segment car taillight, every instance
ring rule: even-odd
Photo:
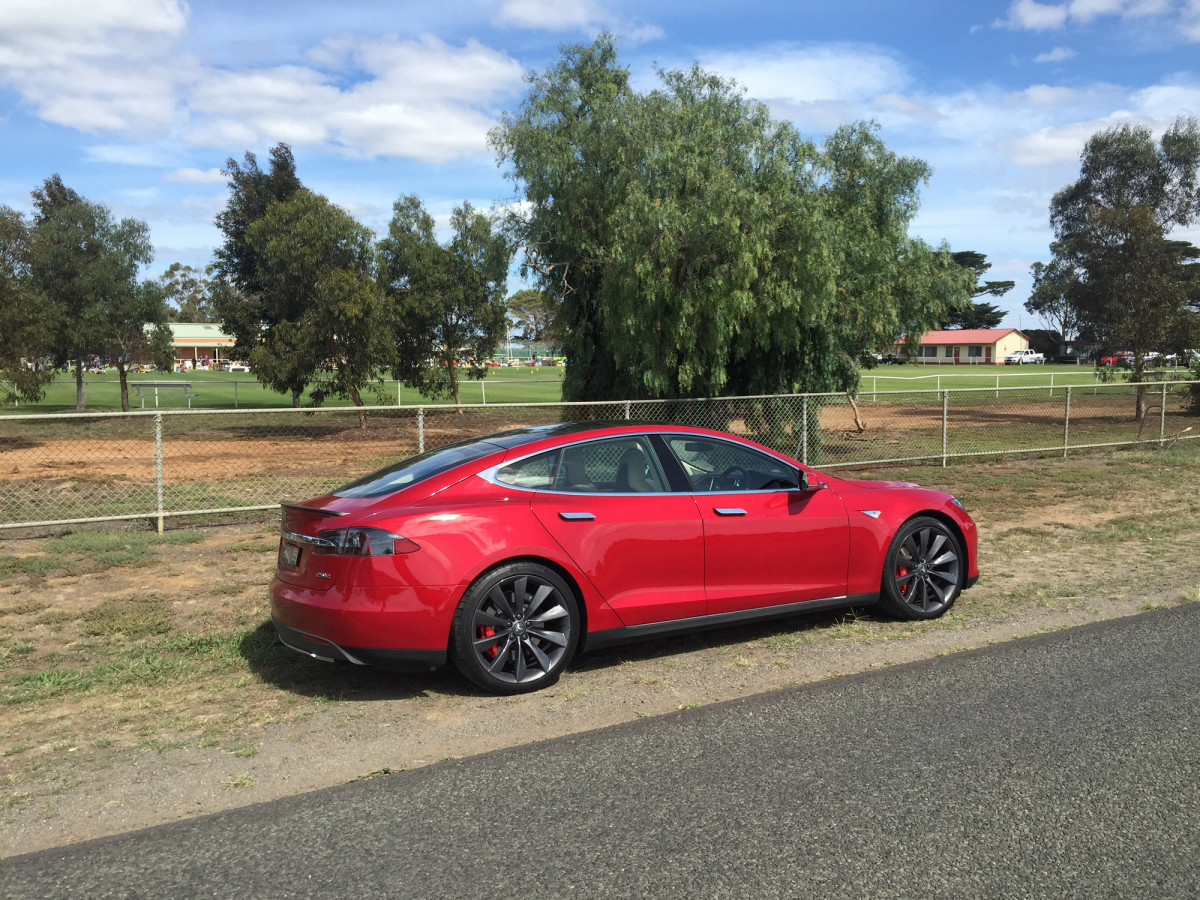
[[[401,536],[383,529],[368,527],[349,528],[320,531],[314,544],[314,552],[318,555],[361,557],[382,556],[414,552],[419,549],[419,545]]]

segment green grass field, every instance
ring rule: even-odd
[[[152,373],[129,375],[130,409],[153,408],[153,396],[140,401],[133,385],[141,382],[190,383],[192,408],[214,409],[291,407],[290,396],[275,392],[258,383],[253,374],[212,371],[198,371],[185,373]],[[538,367],[518,366],[491,370],[483,382],[465,381],[460,384],[460,399],[464,403],[558,402],[561,398],[562,367]],[[65,374],[50,384],[41,402],[4,408],[3,413],[46,413],[75,411],[76,386],[73,378]],[[120,411],[120,386],[116,371],[105,374],[85,376],[87,411]],[[405,406],[450,403],[445,398],[431,400],[415,390],[388,381],[363,391],[364,403],[373,406],[401,404]],[[187,399],[179,393],[159,397],[160,409],[187,409]],[[326,399],[326,406],[350,405],[339,398]],[[312,403],[307,391],[301,400],[304,405]]]
[[[861,373],[859,396],[869,398],[880,392],[1019,387],[1057,388],[1100,384],[1100,375],[1090,366],[968,366],[879,366]],[[191,383],[192,408],[217,409],[290,407],[290,397],[270,390],[258,383],[250,373],[199,372],[130,374],[130,408],[141,409],[133,384],[149,381]],[[463,403],[552,403],[561,401],[562,367],[519,367],[492,369],[483,381],[463,381],[459,395]],[[6,407],[3,413],[40,413],[75,411],[75,383],[65,374],[49,386],[41,403]],[[447,399],[432,400],[418,392],[389,381],[363,392],[366,404],[373,406],[448,404]],[[87,411],[112,411],[120,409],[119,381],[115,372],[85,377]],[[187,400],[179,394],[159,397],[161,409],[187,408]],[[1168,378],[1184,380],[1192,377],[1188,369],[1168,370]],[[1127,381],[1130,373],[1120,370],[1110,373],[1116,383]],[[327,399],[325,406],[350,405],[339,398]],[[153,407],[153,398],[145,399],[147,409]],[[307,406],[311,401],[307,392],[302,401]]]

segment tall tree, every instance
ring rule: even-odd
[[[228,177],[230,193],[225,208],[217,216],[215,222],[225,238],[215,252],[213,271],[216,283],[209,288],[212,310],[226,332],[235,338],[237,353],[246,358],[261,344],[272,339],[274,330],[280,323],[299,321],[303,312],[301,298],[273,295],[269,300],[263,293],[263,276],[259,256],[248,239],[249,229],[265,214],[272,203],[285,201],[303,187],[296,174],[294,157],[288,145],[281,143],[271,149],[269,169],[260,169],[255,154],[246,152],[242,165],[230,157],[223,172]],[[299,393],[293,393],[293,403],[299,405]]]
[[[1071,287],[1078,279],[1070,260],[1059,254],[1058,244],[1051,244],[1053,258],[1049,264],[1035,262],[1031,267],[1032,287],[1030,297],[1024,304],[1026,311],[1038,316],[1045,327],[1058,332],[1065,341],[1073,340],[1078,334],[1079,319],[1071,294]]]
[[[524,289],[513,294],[507,299],[507,308],[509,317],[517,327],[516,337],[528,347],[537,342],[552,341],[558,339],[557,316],[557,304],[550,294],[542,290]]]
[[[506,331],[505,291],[509,264],[513,251],[511,243],[491,219],[466,203],[454,210],[451,220],[453,235],[448,245],[440,245],[434,233],[433,220],[414,194],[397,199],[387,238],[380,242],[384,287],[394,304],[395,352],[393,370],[398,380],[431,396],[449,396],[458,404],[460,379],[482,379],[488,371],[481,361],[494,354]]]
[[[772,121],[765,106],[748,100],[737,85],[698,68],[660,73],[661,88],[644,93],[633,92],[610,37],[603,36],[590,46],[567,47],[558,63],[530,80],[530,90],[517,113],[505,116],[490,138],[528,202],[523,216],[513,223],[542,288],[559,298],[564,347],[570,362],[563,381],[567,399],[669,398],[853,387],[859,351],[883,345],[912,326],[932,326],[947,296],[956,297],[960,289],[943,290],[946,276],[957,286],[963,279],[950,273],[950,259],[907,236],[926,166],[888,152],[871,126],[842,129],[819,151],[787,123]]]
[[[1079,318],[1081,335],[1104,348],[1121,348],[1133,352],[1133,379],[1142,382],[1149,352],[1197,339],[1197,316],[1188,306],[1189,276],[1177,244],[1167,237],[1172,228],[1189,225],[1200,217],[1200,130],[1194,117],[1179,117],[1156,144],[1148,127],[1125,125],[1099,132],[1090,137],[1082,153],[1080,178],[1054,195],[1049,212],[1057,241],[1057,256],[1075,277],[1067,290]],[[1136,416],[1140,420],[1145,414],[1145,390],[1137,389]]]
[[[390,325],[378,282],[373,234],[323,196],[299,188],[283,200],[274,200],[246,231],[247,247],[256,259],[255,282],[259,305],[280,315],[248,357],[259,380],[277,390],[292,392],[294,406],[307,386],[314,403],[320,404],[329,394],[344,397],[362,407],[361,389],[372,379],[375,369],[387,363],[391,345]]]
[[[53,338],[56,326],[55,311],[36,290],[30,278],[29,254],[30,230],[22,215],[7,207],[0,206],[0,322],[4,323],[0,331],[0,404],[22,400],[34,403],[43,396],[45,387],[53,378],[53,371],[44,364],[53,350]]]
[[[133,335],[140,341],[145,325],[162,319],[137,282],[139,267],[149,262],[153,255],[146,223],[130,218],[115,220],[106,207],[86,201],[54,175],[33,193],[35,212],[30,253],[30,272],[33,283],[55,309],[59,325],[55,341],[57,361],[74,360],[78,410],[84,406],[83,377],[87,357],[94,354],[117,363],[121,379],[123,408],[128,408],[127,389],[122,362],[126,336]]]
[[[209,265],[204,271],[175,261],[159,278],[165,298],[169,305],[167,311],[169,322],[206,323],[216,321],[216,314],[212,306],[213,279],[214,267]]]
[[[959,251],[951,254],[953,261],[973,273],[974,283],[969,298],[949,309],[941,324],[943,328],[958,329],[989,329],[999,327],[1006,313],[994,304],[974,299],[983,296],[1002,296],[1012,289],[1015,282],[1008,280],[992,281],[984,280],[983,276],[991,267],[984,254],[977,251]]]

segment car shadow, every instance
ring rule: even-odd
[[[268,684],[297,695],[325,701],[388,701],[445,696],[499,698],[465,680],[450,663],[435,671],[415,674],[397,673],[342,662],[331,663],[307,657],[281,643],[269,619],[241,639],[239,650],[252,672]],[[568,670],[578,673],[608,669],[629,663],[740,644],[781,635],[820,631],[854,618],[876,621],[891,621],[876,605],[806,613],[749,624],[720,626],[700,631],[646,639],[587,651],[575,657]]]

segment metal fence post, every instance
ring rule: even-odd
[[[425,440],[424,417],[425,410],[423,406],[419,406],[417,418],[418,430],[418,453],[425,453]]]
[[[481,378],[480,382],[481,390],[481,403],[486,405],[486,387],[485,383]]]
[[[233,382],[234,394],[234,407],[238,409],[238,383],[236,380]]]
[[[624,420],[631,420],[631,405],[630,401],[625,401],[624,406]]]
[[[164,510],[162,429],[162,413],[155,413],[154,420],[155,455],[156,483],[157,511],[157,531],[160,535],[164,533]]]
[[[942,391],[942,467],[947,467],[948,422],[948,391]]]
[[[1063,458],[1066,458],[1069,445],[1069,429],[1071,398],[1071,387],[1067,386],[1065,389],[1064,429],[1063,448]]]
[[[808,461],[808,410],[807,395],[802,396],[802,445],[801,462],[807,465]]]
[[[1160,435],[1159,433],[1160,445],[1165,439],[1165,411],[1167,400],[1167,385],[1165,380],[1161,387],[1160,423]]]
[[[1054,388],[1054,373],[1050,373],[1050,388],[1049,395],[1052,399]]]

